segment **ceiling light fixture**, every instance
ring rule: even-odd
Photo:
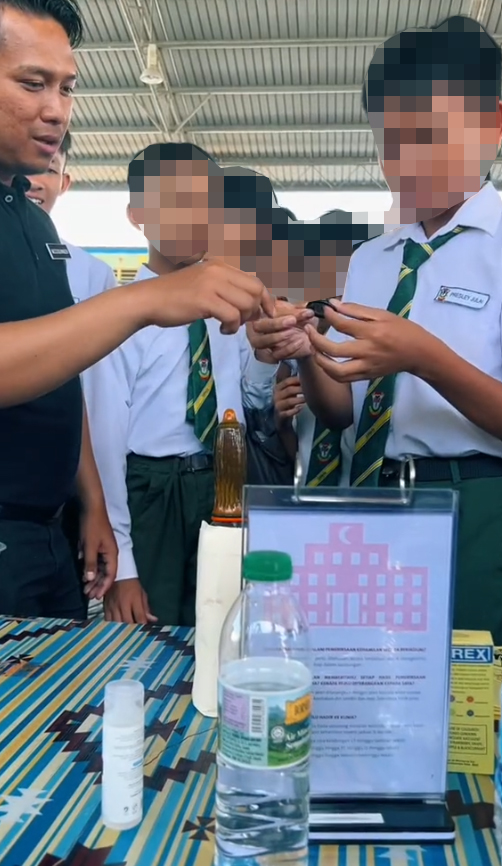
[[[149,43],[147,51],[147,59],[146,66],[141,73],[140,80],[143,84],[151,86],[158,86],[164,82],[164,78],[160,67],[158,53],[158,46],[154,43]]]

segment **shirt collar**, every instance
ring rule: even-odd
[[[419,243],[432,240],[436,237],[447,233],[460,225],[481,230],[493,236],[499,227],[502,214],[502,201],[492,183],[488,181],[482,187],[479,192],[468,198],[454,215],[449,222],[429,238],[426,237],[421,222],[403,226],[396,230],[389,232],[388,240],[384,244],[384,249],[389,249],[401,242],[411,239]]]
[[[31,183],[26,176],[19,175],[14,177],[12,185],[14,188],[20,191],[27,192],[31,187]]]
[[[12,184],[9,186],[5,184],[0,182],[0,188],[3,192],[7,193],[13,190],[23,197],[24,195],[31,186],[30,181],[25,177],[21,175],[18,175],[13,178]]]

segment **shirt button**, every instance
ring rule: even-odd
[[[10,194],[6,195],[4,200],[8,203],[12,203],[14,199],[15,198],[11,195]]]

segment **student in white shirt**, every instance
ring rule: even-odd
[[[278,372],[274,394],[275,422],[277,431],[289,455],[296,463],[295,479],[301,486],[337,486],[341,481],[341,447],[346,455],[353,431],[348,431],[342,436],[338,430],[333,431],[318,423],[303,394],[296,360],[283,361]],[[287,281],[289,293],[300,286],[303,299],[307,303],[320,301],[328,294],[341,294],[345,281],[353,243],[349,236],[353,231],[361,233],[361,228],[352,224],[351,214],[338,210],[324,214],[316,223],[298,225],[290,231]],[[318,333],[325,335],[330,326],[324,317],[324,306],[321,301],[316,312]],[[304,254],[301,258],[297,253],[304,233]]]
[[[276,379],[274,394],[275,423],[280,439],[289,456],[295,463],[295,480],[301,486],[349,486],[349,471],[354,442],[354,431],[353,427],[343,431],[332,431],[321,425],[322,429],[316,431],[316,418],[304,397],[297,364],[294,360],[281,363]]]
[[[69,283],[75,303],[84,301],[106,290],[116,287],[117,283],[112,269],[104,262],[80,248],[62,240],[61,247],[65,257]],[[60,147],[53,157],[46,173],[28,176],[31,186],[26,195],[50,215],[59,197],[67,192],[71,186],[71,177],[67,170],[67,162],[72,143],[70,133],[66,132]]]
[[[155,619],[164,624],[194,624],[195,607],[196,552],[201,521],[210,521],[214,502],[214,482],[211,447],[212,436],[204,436],[207,430],[213,433],[218,419],[231,407],[243,421],[243,403],[260,407],[271,403],[275,366],[256,361],[243,327],[235,335],[223,335],[214,318],[197,324],[202,327],[200,346],[193,343],[189,327],[172,328],[167,333],[153,326],[131,338],[97,369],[89,409],[93,440],[110,516],[119,547],[118,579],[104,602],[108,619],[142,622]],[[149,263],[138,273],[139,280],[172,271],[208,241],[208,198],[210,182],[220,183],[221,169],[202,151],[189,144],[163,144],[149,147],[132,161],[129,168],[132,223],[143,227],[149,242]],[[188,410],[189,389],[201,386],[216,404],[208,414],[206,427],[198,430]],[[191,392],[200,406],[200,393]],[[192,359],[193,377],[189,377]]]
[[[460,495],[454,622],[456,628],[490,630],[497,645],[502,639],[502,201],[490,182],[482,184],[501,143],[501,48],[476,21],[457,16],[432,29],[399,34],[378,48],[364,85],[364,99],[386,175],[403,223],[413,222],[362,245],[352,257],[343,303],[325,316],[337,333],[335,342],[306,329],[315,354],[306,345],[299,363],[303,391],[313,410],[334,427],[345,428],[353,422],[357,432],[350,477],[355,486],[397,486],[401,478],[411,485],[454,488]]]

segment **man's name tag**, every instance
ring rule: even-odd
[[[65,244],[50,243],[46,243],[46,247],[52,260],[56,261],[61,260],[71,259],[71,254],[68,248]]]
[[[463,288],[442,286],[434,300],[443,303],[450,303],[467,307],[474,309],[480,309],[484,308],[490,299],[490,295]]]

